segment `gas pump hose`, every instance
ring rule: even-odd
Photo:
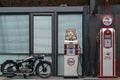
[[[78,59],[77,70],[78,77],[85,77],[81,75],[83,74],[80,75],[79,70],[79,69],[81,65],[81,72],[85,73],[84,72],[84,71],[82,67],[82,54],[80,44],[79,47],[80,50],[78,51],[80,52],[78,56]]]

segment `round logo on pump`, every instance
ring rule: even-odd
[[[105,27],[110,27],[112,24],[113,26],[114,18],[110,15],[103,15],[101,19],[101,24]]]
[[[74,58],[68,58],[67,63],[67,64],[71,66],[75,64],[75,62]]]

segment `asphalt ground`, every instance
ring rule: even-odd
[[[37,76],[29,76],[26,78],[25,78],[22,76],[18,76],[11,78],[9,78],[1,76],[0,79],[1,80],[120,80],[120,78],[98,78],[94,77],[93,79],[93,77],[89,77],[79,78],[69,78],[57,77],[53,77],[53,76],[49,78],[46,78],[44,79]]]

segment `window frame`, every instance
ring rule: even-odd
[[[33,13],[29,15],[31,16],[30,20],[30,26],[31,24],[30,29],[31,34],[30,35],[31,39],[30,43],[31,47],[30,51],[31,50],[30,52],[32,53],[29,55],[36,54],[44,54],[42,53],[34,53],[34,16],[51,16],[51,20],[52,18],[51,23],[51,45],[52,49],[51,47],[51,53],[45,54],[43,55],[52,55],[50,54],[54,53],[55,49],[54,51],[54,45],[53,45],[55,41],[54,40],[54,34],[56,33],[52,31],[54,31],[54,13]]]

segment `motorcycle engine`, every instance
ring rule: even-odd
[[[28,72],[28,68],[26,68],[22,67],[21,69],[20,67],[20,71],[24,73],[24,72]]]
[[[29,64],[24,65],[26,66],[20,68],[20,71],[24,73],[28,73],[32,72],[32,69]]]

